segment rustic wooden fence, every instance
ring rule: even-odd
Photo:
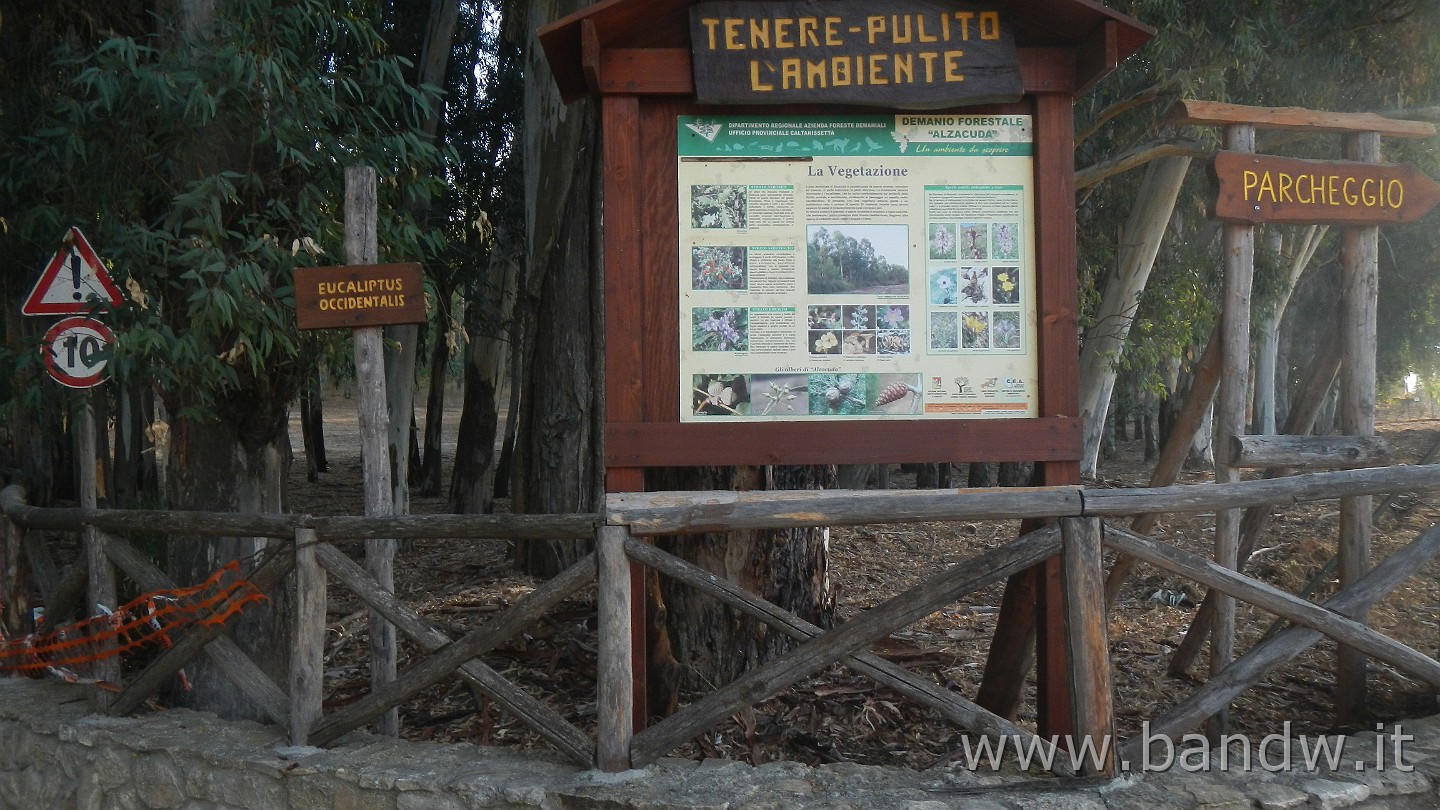
[[[327,517],[35,508],[13,487],[0,492],[7,548],[42,553],[24,535],[30,529],[99,532],[105,556],[147,590],[174,585],[115,533],[273,537],[270,554],[248,577],[262,589],[278,588],[294,570],[298,609],[292,672],[286,689],[266,677],[217,627],[192,630],[123,687],[108,710],[119,715],[136,710],[196,654],[208,654],[298,744],[324,744],[368,723],[421,690],[457,674],[579,763],[615,770],[647,765],[733,714],[834,663],[842,664],[943,715],[969,732],[1034,740],[1030,733],[954,692],[868,652],[872,643],[976,590],[1061,554],[1075,740],[1111,738],[1113,697],[1105,619],[1104,548],[1150,564],[1278,615],[1292,626],[1263,640],[1149,725],[1150,739],[1180,736],[1215,714],[1270,672],[1326,636],[1440,689],[1440,663],[1353,620],[1440,553],[1440,527],[1433,528],[1319,605],[1131,531],[1103,524],[1103,519],[1154,513],[1198,512],[1440,488],[1440,464],[1329,472],[1235,483],[1126,489],[1047,488],[903,491],[671,492],[611,495],[604,515]],[[1058,519],[999,548],[979,552],[839,626],[826,631],[646,543],[644,538],[730,530],[1020,518]],[[705,592],[796,640],[796,647],[643,730],[633,730],[630,570],[632,560]],[[594,538],[596,551],[480,627],[456,639],[443,634],[377,583],[332,542],[376,538],[506,539],[513,541]],[[591,583],[596,584],[598,621],[597,718],[593,737],[480,661],[482,656]],[[402,676],[327,716],[320,709],[327,578],[344,585],[429,655]],[[52,610],[64,610],[67,584],[55,576],[37,578]],[[1140,740],[1121,745],[1117,756],[1131,759]],[[1072,773],[1065,757],[1055,758],[1056,773]]]

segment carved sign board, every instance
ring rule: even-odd
[[[1023,92],[1017,48],[1009,20],[999,5],[912,0],[877,5],[869,0],[796,0],[761,3],[727,0],[690,6],[692,60],[697,100],[704,104],[787,104],[803,102],[883,106],[888,108],[923,109],[1018,101]]]
[[[1412,222],[1430,210],[1440,199],[1440,186],[1410,165],[1296,159],[1222,151],[1215,157],[1214,168],[1220,186],[1214,215],[1219,219],[1246,223],[1275,222],[1306,224],[1388,224]]]
[[[416,263],[299,268],[295,270],[295,290],[297,325],[301,329],[352,328],[426,322],[426,311],[420,264]]]

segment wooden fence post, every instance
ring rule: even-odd
[[[598,529],[596,546],[598,634],[596,766],[603,771],[618,772],[631,768],[630,746],[633,730],[634,706],[631,607],[631,572],[624,545],[631,536],[626,526],[603,526]]]
[[[1341,256],[1340,336],[1342,349],[1340,401],[1342,432],[1347,436],[1370,437],[1375,433],[1375,393],[1378,274],[1378,225],[1347,226],[1342,235]],[[1340,588],[1346,588],[1364,575],[1369,567],[1372,527],[1372,496],[1341,498],[1338,549]],[[1366,658],[1355,649],[1341,646],[1337,652],[1336,721],[1340,726],[1357,725],[1366,720]],[[1376,132],[1346,134],[1343,147],[1345,159],[1373,163],[1380,160],[1380,135]],[[1352,617],[1366,624],[1368,609]]]
[[[317,560],[316,545],[319,541],[315,529],[301,528],[295,530],[294,545],[296,593],[296,612],[290,678],[290,740],[292,745],[301,746],[307,744],[310,730],[322,714],[324,645],[326,626],[326,573]]]
[[[7,636],[20,636],[31,631],[33,624],[30,620],[30,576],[24,548],[24,530],[17,526],[6,516],[0,513],[0,634]]]
[[[1061,523],[1066,645],[1069,657],[1073,735],[1071,742],[1072,751],[1077,755],[1084,752],[1083,741],[1088,739],[1095,752],[1104,754],[1104,761],[1077,762],[1077,773],[1113,775],[1114,769],[1113,732],[1113,683],[1109,653],[1102,552],[1102,524],[1099,518],[1064,518]]]
[[[79,505],[82,509],[93,510],[99,505],[96,472],[96,428],[91,394],[87,391],[80,395],[78,408],[72,424],[76,437],[76,462],[78,466]],[[113,570],[105,552],[105,539],[93,525],[86,524],[82,532],[88,575],[87,599],[81,612],[82,617],[96,616],[98,612],[97,604],[112,610],[118,608],[116,584]],[[121,674],[118,656],[102,655],[93,664],[92,676],[101,681],[119,685]],[[104,712],[113,701],[114,693],[101,689],[95,691],[97,708]],[[111,639],[99,642],[107,651],[114,650],[115,642]]]
[[[356,368],[358,413],[362,450],[363,484],[366,516],[389,516],[394,514],[388,435],[388,402],[383,357],[383,327],[367,326],[353,329],[354,358]],[[377,182],[375,168],[353,165],[345,170],[345,262],[354,265],[375,264],[378,260],[377,233]],[[398,655],[395,628],[378,613],[371,611],[369,620],[372,690],[377,691],[395,680]],[[394,560],[397,544],[393,539],[366,540],[366,569],[383,590],[394,592]],[[398,709],[391,709],[376,720],[377,733],[390,736],[399,735]],[[398,459],[399,470],[405,470],[406,459]]]

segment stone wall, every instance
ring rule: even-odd
[[[290,747],[278,726],[222,721],[208,713],[172,709],[123,719],[91,714],[91,687],[48,681],[0,678],[0,810],[323,810],[472,810],[478,808],[767,808],[824,807],[920,807],[945,780],[905,771],[857,766],[811,769],[792,762],[755,767],[736,762],[668,760],[646,769],[613,775],[582,769],[554,755],[466,745],[415,743],[354,732],[329,749]]]
[[[556,761],[465,745],[418,744],[358,734],[333,749],[290,748],[278,727],[220,720],[210,714],[176,709],[125,719],[90,714],[89,687],[19,679],[0,679],[0,808],[102,810],[199,810],[213,808],[291,808],[295,810],[445,810],[476,807],[537,807],[544,801],[546,785],[575,784],[583,771]]]
[[[1440,806],[1440,723],[1434,718],[1406,722],[1405,768],[1376,768],[1374,733],[1355,735],[1344,759],[1334,771],[1161,773],[1111,780],[1058,780],[1007,768],[972,772],[951,762],[920,772],[840,763],[812,768],[789,761],[758,766],[718,760],[666,760],[643,770],[606,774],[580,768],[551,755],[463,745],[404,742],[354,732],[329,749],[290,747],[278,727],[222,721],[207,713],[174,709],[121,719],[91,713],[91,686],[0,677],[0,810],[476,810],[480,808],[572,808],[806,810],[846,808],[1008,810],[1176,810],[1266,808],[1432,808]]]

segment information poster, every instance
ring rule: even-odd
[[[1030,116],[917,115],[802,117],[681,117],[678,122],[681,421],[776,421],[1034,417],[1038,414],[1032,132]]]

